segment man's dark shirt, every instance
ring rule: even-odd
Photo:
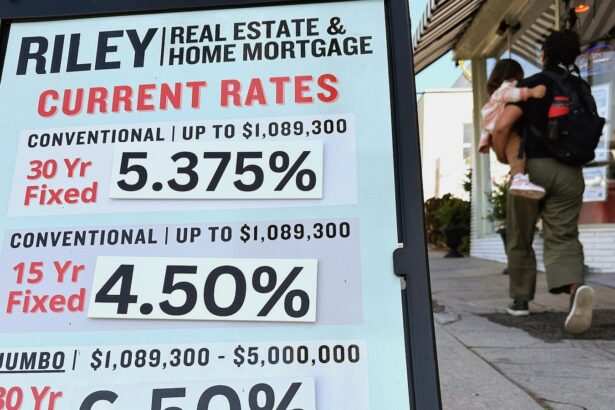
[[[543,137],[547,135],[549,109],[556,95],[556,89],[555,81],[547,76],[542,71],[528,78],[522,80],[518,82],[517,87],[523,87],[532,88],[543,84],[547,89],[545,97],[541,99],[530,98],[525,101],[516,103],[523,111],[523,115],[520,121],[522,127],[520,131],[523,137],[523,127],[526,128],[525,154],[528,159],[533,158],[549,158],[553,156],[543,144],[540,137],[537,137],[534,132],[529,132],[529,127],[531,127]],[[564,70],[558,67],[549,67],[545,69],[559,75],[563,74]],[[573,75],[576,81],[582,82],[582,80]]]

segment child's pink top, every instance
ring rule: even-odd
[[[482,122],[482,130],[479,148],[490,145],[490,136],[494,129],[497,121],[504,109],[507,103],[513,103],[527,100],[528,96],[528,88],[516,88],[517,81],[504,81],[500,87],[492,94],[488,102],[481,108]]]

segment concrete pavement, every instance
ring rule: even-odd
[[[548,295],[544,274],[539,274],[536,300],[530,306],[531,318],[509,318],[504,312],[509,301],[507,276],[501,274],[503,264],[470,258],[456,259],[444,259],[442,253],[433,252],[429,255],[440,374],[444,409],[515,409],[615,409],[615,288],[592,284],[596,293],[598,314],[592,331],[579,337],[563,333],[563,322],[568,304],[568,297]]]

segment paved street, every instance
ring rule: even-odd
[[[533,314],[528,318],[510,318],[503,312],[509,302],[507,276],[500,274],[505,265],[471,258],[455,259],[444,259],[441,253],[431,252],[430,261],[439,362],[444,409],[614,409],[615,385],[615,288],[593,284],[597,298],[595,325],[587,334],[577,337],[565,334],[562,328],[568,301],[567,296],[554,296],[547,293],[544,274],[539,274],[536,300],[529,306]],[[615,282],[608,278],[598,278],[604,285]]]

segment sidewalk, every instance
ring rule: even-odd
[[[471,258],[444,259],[442,253],[430,252],[430,264],[432,291],[443,405],[445,410],[502,409],[615,409],[615,288],[593,284],[597,299],[594,324],[589,332],[577,337],[563,333],[563,323],[568,305],[568,297],[548,295],[544,274],[539,274],[536,300],[529,306],[532,314],[529,318],[512,318],[504,313],[508,302],[508,277],[501,274],[505,265]]]

